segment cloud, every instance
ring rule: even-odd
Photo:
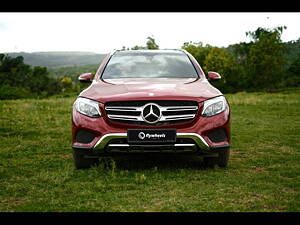
[[[153,35],[160,48],[180,48],[184,42],[193,41],[220,47],[225,47],[231,44],[250,41],[244,32],[256,30],[259,27],[272,28],[278,26],[286,25],[289,28],[283,32],[282,39],[284,41],[296,40],[300,37],[300,33],[298,21],[300,20],[300,13],[185,13],[0,13],[0,52],[7,51],[15,51],[17,45],[19,51],[33,52],[36,51],[88,51],[100,53],[106,53],[114,49],[119,49],[123,46],[130,48],[136,45],[145,45],[147,37]]]
[[[1,21],[0,22],[0,30],[8,29],[7,28],[7,27],[5,23]]]

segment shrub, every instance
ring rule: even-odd
[[[16,99],[27,98],[36,97],[36,95],[32,93],[27,89],[23,87],[12,87],[8,85],[2,85],[4,86],[0,86],[0,98],[1,100],[6,99]]]

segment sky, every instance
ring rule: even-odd
[[[184,42],[192,41],[219,47],[226,47],[231,44],[242,42],[248,42],[251,40],[244,34],[248,31],[255,31],[258,27],[269,28],[274,28],[280,26],[287,26],[282,35],[282,42],[300,39],[300,29],[299,25],[300,17],[300,13],[272,13],[268,12],[252,13],[205,13],[200,13],[0,13],[0,52],[26,52],[49,51],[85,51],[99,53],[107,53],[115,49],[120,49],[124,46],[130,48],[136,45],[145,46],[148,36],[152,36],[161,49],[168,49],[181,48]]]

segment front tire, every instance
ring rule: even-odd
[[[217,157],[211,156],[206,156],[203,158],[204,166],[207,168],[214,168],[216,164],[217,165],[222,168],[226,168],[228,164],[230,152],[230,148],[228,147],[229,148],[225,148],[218,150],[218,155]]]
[[[212,170],[215,166],[217,161],[215,160],[218,158],[211,156],[207,156],[203,158],[204,167],[207,168],[211,168]]]
[[[76,169],[86,169],[91,167],[92,166],[97,164],[99,160],[98,158],[85,158],[85,156],[89,156],[86,154],[86,150],[77,149],[73,149],[73,156],[74,164]]]
[[[229,159],[230,152],[230,148],[225,148],[219,151],[221,152],[217,153],[219,154],[218,159],[217,165],[220,167],[224,168],[227,167]]]

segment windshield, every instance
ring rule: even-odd
[[[130,78],[198,78],[198,75],[194,67],[189,59],[187,55],[181,52],[150,52],[152,51],[144,52],[123,52],[121,51],[114,54],[107,65],[102,75],[102,79]]]

